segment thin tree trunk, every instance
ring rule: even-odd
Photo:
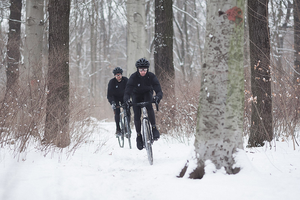
[[[90,47],[91,65],[90,79],[91,83],[90,87],[91,99],[92,97],[95,101],[96,93],[96,80],[97,76],[96,71],[96,58],[97,36],[96,18],[95,9],[96,5],[94,0],[92,3],[91,1],[91,13],[89,17],[90,19]]]
[[[183,29],[180,25],[180,23],[175,19],[174,19],[176,26],[178,30],[180,36],[175,41],[175,47],[176,45],[178,60],[179,58],[180,67],[183,77],[183,78],[186,82],[188,78],[187,77],[185,66],[185,48],[185,43]],[[178,43],[177,41],[178,39]],[[178,44],[179,43],[181,44]]]
[[[186,82],[187,81],[189,82],[193,80],[192,71],[191,64],[192,66],[192,58],[191,60],[192,54],[190,47],[189,35],[188,30],[189,32],[188,26],[187,15],[186,13],[188,12],[187,9],[188,6],[186,1],[184,4],[184,12],[185,10],[183,24],[184,24],[185,40],[186,45],[185,49],[186,53],[185,63],[185,73],[187,76]]]
[[[75,20],[76,33],[75,37],[76,51],[76,70],[74,75],[75,79],[75,83],[76,89],[78,89],[82,86],[81,83],[81,68],[82,52],[83,48],[82,47],[83,39],[83,35],[84,31],[83,24],[84,20],[82,16],[83,16],[83,12],[80,11],[78,0],[77,0],[74,2],[75,10],[75,16],[74,22]],[[77,92],[81,92],[80,90]]]

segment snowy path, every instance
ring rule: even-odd
[[[114,134],[114,123],[102,123],[101,133],[94,133],[95,142],[85,146],[76,151],[74,156],[66,159],[64,154],[51,153],[45,157],[40,153],[33,150],[28,153],[24,162],[11,159],[7,151],[0,149],[0,200],[30,200],[34,199],[43,200],[95,200],[99,199],[104,200],[116,199],[150,200],[183,199],[194,200],[203,199],[207,200],[212,199],[244,200],[251,199],[294,200],[299,199],[300,191],[300,151],[299,146],[295,152],[284,143],[279,145],[276,151],[268,151],[261,149],[255,149],[239,155],[238,160],[244,168],[240,174],[232,176],[226,175],[221,171],[214,173],[208,169],[207,175],[201,180],[190,180],[186,178],[176,178],[184,163],[190,155],[191,147],[181,143],[162,138],[153,145],[154,165],[150,167],[145,150],[140,151],[136,149],[135,137],[131,138],[133,149],[129,149],[127,142],[124,149],[119,148]],[[106,138],[107,142],[99,151],[95,153],[100,138]]]

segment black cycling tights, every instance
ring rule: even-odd
[[[133,103],[146,102],[148,102],[153,100],[153,96],[152,92],[148,92],[140,95],[134,94],[132,95],[132,99]],[[133,106],[134,116],[134,120],[136,131],[137,133],[141,133],[141,108],[136,106]],[[150,105],[146,106],[148,113],[148,117],[151,124],[152,125],[156,124],[155,123],[155,116],[154,111],[152,105],[153,104],[148,104]]]

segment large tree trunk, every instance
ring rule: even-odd
[[[128,77],[133,73],[136,71],[135,63],[138,59],[142,58],[146,58],[149,59],[149,55],[147,52],[147,47],[146,49],[147,41],[147,33],[145,29],[146,20],[145,11],[145,0],[127,0],[127,16],[128,24],[127,29],[128,27],[127,36],[127,75]]]
[[[244,96],[244,70],[243,66],[244,24],[243,18],[244,0],[229,0],[225,2],[222,0],[207,1],[207,17],[204,59],[205,62],[202,69],[200,98],[197,117],[197,127],[195,135],[195,150],[196,168],[190,171],[189,177],[195,179],[202,178],[205,172],[205,162],[209,160],[219,169],[224,168],[228,174],[234,174],[239,172],[240,168],[234,168],[235,161],[234,156],[238,149],[243,149],[243,130]]]
[[[165,92],[167,88],[170,96],[174,95],[174,83],[175,73],[173,61],[173,38],[174,34],[173,29],[173,19],[172,0],[165,0],[163,1],[159,0],[155,0],[155,37],[154,41],[155,47],[154,57],[155,67],[155,71],[156,75],[161,83],[163,89]]]
[[[159,0],[155,0],[155,26],[154,51],[155,73],[161,84],[162,89],[164,93],[164,102],[169,102],[166,104],[162,104],[161,108],[162,114],[158,116],[159,121],[162,126],[160,128],[162,133],[167,133],[171,131],[174,126],[175,122],[175,117],[176,113],[175,111],[176,107],[175,88],[175,71],[173,61],[173,38],[174,34],[173,27],[173,15],[172,0],[165,0],[163,1]]]
[[[31,85],[38,85],[42,78],[42,56],[43,58],[42,52],[43,44],[44,14],[43,10],[44,8],[44,0],[32,0],[30,1],[26,1],[26,23],[25,36],[26,34],[24,45],[24,63],[27,73],[29,79],[26,80],[31,82]]]
[[[43,13],[44,5],[44,0],[34,0],[30,1],[26,1],[26,20],[24,48],[24,67],[25,65],[24,73],[21,74],[21,78],[22,84],[26,86],[25,91],[27,106],[23,113],[28,112],[24,118],[24,122],[31,131],[37,132],[37,125],[40,124],[41,116],[41,111],[42,103],[44,103],[45,97],[44,85],[43,70],[43,56],[42,54],[43,48],[44,12]]]
[[[249,28],[250,50],[251,78],[251,84],[252,94],[254,99],[252,103],[252,109],[251,122],[250,135],[248,143],[250,147],[264,146],[265,141],[270,141],[273,139],[272,110],[271,81],[270,54],[270,37],[268,25],[268,0],[254,1],[248,0],[248,10]]]
[[[45,135],[44,142],[47,144],[54,144],[59,147],[65,147],[70,144],[69,127],[69,51],[69,26],[70,4],[70,0],[49,0],[49,57],[48,59],[49,65],[47,83],[48,92],[47,97],[46,118]]]

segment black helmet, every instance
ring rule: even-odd
[[[116,67],[113,71],[114,76],[115,75],[119,73],[121,73],[122,75],[123,71],[120,67]]]
[[[147,68],[149,68],[150,64],[149,61],[144,58],[142,58],[138,60],[135,65],[136,65],[136,68],[142,67]]]

